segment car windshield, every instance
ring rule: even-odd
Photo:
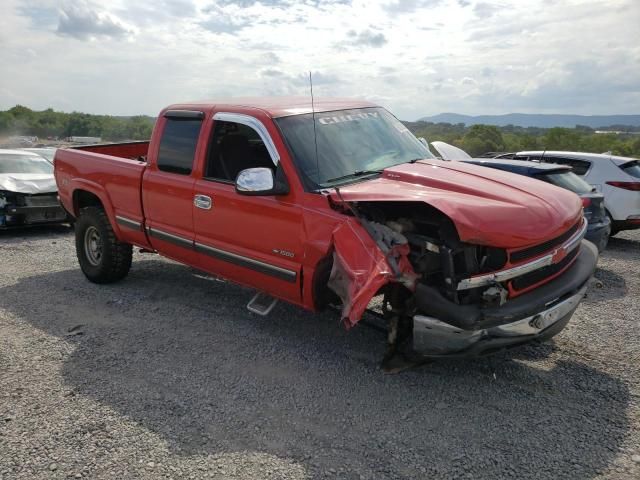
[[[53,166],[44,158],[38,155],[30,155],[8,154],[0,154],[0,174],[53,174]]]
[[[383,108],[364,108],[315,113],[315,128],[312,114],[296,115],[275,119],[289,147],[298,168],[308,187],[314,189],[339,185],[376,172],[385,168],[414,160],[433,157],[426,147],[398,120]]]
[[[537,177],[540,179],[569,190],[577,194],[582,194],[591,192],[594,189],[590,185],[574,173],[569,171],[560,172],[544,174]]]
[[[43,157],[48,160],[48,161],[53,162],[54,157],[56,150],[55,148],[41,148],[39,149],[24,149],[27,151],[34,153]]]
[[[620,164],[620,168],[628,174],[637,178],[640,178],[640,160],[634,160],[621,165]]]

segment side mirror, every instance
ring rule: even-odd
[[[288,193],[289,189],[287,183],[279,178],[275,178],[271,169],[264,167],[257,167],[245,169],[239,172],[235,184],[237,193],[245,195],[283,195]]]

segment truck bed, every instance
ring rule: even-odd
[[[73,216],[78,216],[78,199],[84,195],[93,195],[99,198],[112,224],[118,229],[118,217],[122,217],[138,222],[143,226],[144,218],[141,196],[141,184],[146,165],[146,153],[150,142],[129,142],[131,143],[96,145],[57,150],[54,159],[56,181],[59,191],[60,200],[65,209]],[[121,238],[132,243],[145,245],[147,242],[142,228],[138,231],[125,229]]]
[[[80,146],[71,148],[73,150],[79,150],[87,152],[99,153],[105,155],[123,158],[134,159],[146,159],[150,141],[136,141],[134,142],[129,142],[105,144],[100,144]]]

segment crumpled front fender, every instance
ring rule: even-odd
[[[369,223],[350,218],[338,226],[333,232],[333,265],[328,285],[342,300],[343,307],[341,316],[345,328],[349,329],[358,323],[370,301],[383,285],[397,281],[413,291],[417,277],[407,257],[410,249],[404,237],[381,224]]]

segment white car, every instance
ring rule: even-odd
[[[68,216],[58,201],[57,187],[53,173],[53,165],[42,156],[21,150],[0,149],[0,230],[16,226],[68,222]]]
[[[620,231],[640,228],[640,160],[634,158],[592,153],[556,151],[521,151],[521,152],[498,155],[497,158],[534,161],[567,165],[573,167],[573,172],[581,177],[598,191],[604,194],[606,211],[612,221],[612,236]]]

